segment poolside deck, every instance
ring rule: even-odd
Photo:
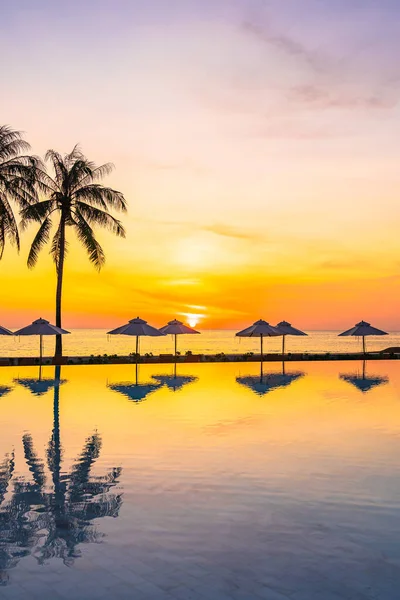
[[[88,364],[134,364],[138,362],[142,364],[162,364],[175,363],[175,358],[173,354],[148,355],[139,356],[138,361],[135,355],[122,356],[103,354],[105,355],[77,356],[64,357],[61,361],[55,361],[54,357],[43,357],[43,365],[64,364],[83,365]],[[364,355],[362,352],[356,353],[289,353],[284,356],[284,362],[299,361],[352,361],[365,359],[370,360],[400,360],[400,352],[394,352],[390,349],[377,352],[371,352]],[[252,353],[232,354],[220,353],[216,354],[189,354],[177,357],[176,362],[180,363],[241,362],[261,362],[261,355]],[[33,366],[39,364],[39,357],[0,357],[0,366]],[[282,362],[283,358],[281,354],[264,354],[263,362]]]

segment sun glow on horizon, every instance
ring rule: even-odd
[[[204,315],[191,313],[185,313],[184,315],[186,318],[188,325],[193,328],[200,322],[200,320],[204,318]]]

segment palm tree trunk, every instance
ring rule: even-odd
[[[57,278],[56,301],[56,326],[62,328],[62,293],[63,275],[65,252],[65,217],[62,213],[61,217],[60,228],[60,247],[58,260],[56,268],[57,268]],[[58,359],[62,358],[62,335],[56,335],[55,358]]]

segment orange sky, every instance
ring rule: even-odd
[[[116,170],[106,183],[124,192],[129,204],[126,241],[100,233],[107,257],[107,267],[98,275],[72,238],[65,278],[64,326],[114,327],[138,315],[159,326],[173,316],[200,315],[199,327],[241,327],[261,317],[273,323],[283,318],[304,329],[345,329],[362,318],[389,330],[400,329],[398,302],[400,287],[400,238],[397,231],[400,215],[400,153],[397,64],[393,59],[400,32],[392,1],[366,2],[362,21],[353,0],[328,8],[313,0],[304,1],[301,16],[296,2],[271,2],[268,9],[253,1],[193,3],[174,0],[166,13],[157,0],[145,4],[134,2],[100,3],[94,13],[83,11],[72,41],[68,29],[74,3],[59,9],[41,0],[34,12],[26,5],[11,7],[0,37],[0,52],[7,55],[16,32],[34,52],[16,48],[7,64],[7,93],[0,96],[1,121],[24,131],[34,153],[42,155],[48,147],[67,152],[78,141],[89,158],[99,163],[114,161]],[[54,319],[55,272],[45,249],[34,271],[26,270],[27,250],[35,229],[26,231],[20,255],[8,247],[0,266],[2,326],[17,327],[39,316]]]

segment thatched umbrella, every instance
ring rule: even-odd
[[[282,356],[286,355],[285,354],[285,339],[287,335],[294,336],[305,336],[309,335],[300,330],[295,328],[289,323],[285,321],[281,321],[275,328],[281,333],[282,337]]]
[[[15,332],[14,335],[22,336],[26,336],[37,335],[40,337],[40,364],[42,364],[43,348],[43,336],[53,336],[58,335],[69,334],[70,332],[51,324],[46,319],[39,318],[30,325],[23,328]]]
[[[364,321],[360,321],[362,322],[357,323],[354,327],[338,335],[341,336],[349,336],[362,337],[362,344],[364,356],[366,353],[365,337],[370,336],[377,336],[388,335],[388,333],[373,327],[368,323]]]
[[[155,328],[151,326],[145,321],[138,317],[135,319],[130,320],[127,324],[108,332],[108,334],[113,335],[126,335],[136,337],[136,360],[138,360],[139,354],[139,338],[143,336],[157,337],[166,335],[166,334]]]
[[[261,360],[263,360],[263,341],[264,337],[276,337],[282,335],[277,329],[264,320],[259,320],[249,327],[235,334],[240,337],[260,337],[260,346]]]
[[[160,328],[160,331],[165,334],[170,334],[174,336],[174,342],[175,340],[174,349],[174,354],[176,359],[177,353],[177,335],[195,334],[199,334],[201,333],[175,319],[164,326]]]

